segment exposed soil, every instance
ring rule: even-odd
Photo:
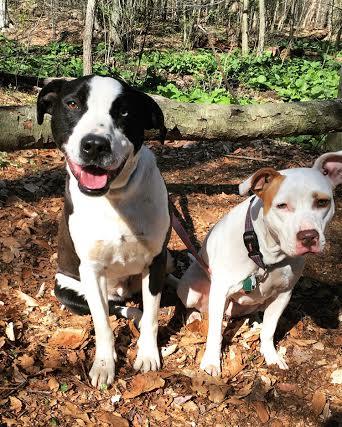
[[[294,295],[278,326],[277,345],[285,356],[290,369],[286,371],[266,366],[259,350],[260,316],[225,322],[223,364],[223,376],[218,381],[202,373],[198,369],[205,342],[207,320],[184,327],[182,310],[172,290],[165,290],[160,317],[159,339],[161,347],[166,347],[162,371],[138,376],[132,368],[139,333],[129,320],[112,318],[111,322],[116,338],[116,347],[119,357],[114,385],[102,391],[91,388],[87,374],[94,355],[94,336],[90,316],[76,316],[61,308],[53,293],[56,258],[56,238],[58,222],[61,211],[64,181],[63,158],[57,150],[30,150],[9,154],[5,159],[7,166],[0,170],[0,250],[0,418],[0,425],[17,426],[106,426],[259,426],[337,426],[342,424],[341,345],[341,292],[342,189],[336,191],[336,215],[327,232],[328,247],[323,255],[308,257],[305,274],[296,287]],[[315,155],[285,143],[261,141],[252,144],[192,143],[182,141],[164,145],[151,144],[173,200],[185,218],[187,228],[195,242],[201,242],[209,229],[226,212],[242,200],[237,193],[237,184],[260,167],[273,166],[279,169],[312,164]],[[169,246],[177,261],[176,275],[180,275],[188,263],[185,247],[173,233]],[[226,156],[228,146],[236,157]]]

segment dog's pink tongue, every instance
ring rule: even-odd
[[[107,185],[108,175],[107,173],[99,174],[95,174],[85,171],[87,170],[82,169],[80,173],[79,179],[79,183],[84,187],[92,190],[101,189],[105,187]]]

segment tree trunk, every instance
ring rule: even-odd
[[[8,17],[7,0],[0,0],[0,30],[8,26]]]
[[[241,31],[242,39],[241,43],[242,49],[242,54],[247,56],[248,52],[248,14],[249,0],[243,0],[243,6],[241,24]]]
[[[265,14],[265,0],[259,0],[259,26],[258,45],[257,54],[261,56],[264,50],[265,36],[266,19]]]
[[[335,131],[342,131],[342,100],[283,103],[270,103],[258,105],[239,106],[235,105],[228,106],[211,104],[193,104],[177,102],[160,96],[152,96],[163,110],[165,117],[165,124],[168,130],[167,139],[212,140],[229,140],[233,141],[305,134],[322,134]],[[51,134],[48,119],[41,128],[36,122],[35,115],[35,106],[25,106],[23,107],[0,107],[0,151],[9,151],[27,148],[35,148],[45,146],[51,142]],[[157,139],[157,131],[149,131],[146,135],[146,139]]]
[[[333,133],[327,136],[326,141],[326,148],[329,150],[335,151],[342,150],[342,132],[337,132],[339,133]],[[340,79],[338,91],[338,98],[341,99],[342,97],[342,66],[340,69]]]
[[[83,39],[83,75],[87,75],[92,74],[92,35],[94,22],[95,8],[96,4],[96,0],[88,0],[87,5],[86,17],[85,24]]]

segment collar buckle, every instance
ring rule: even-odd
[[[243,235],[243,239],[249,255],[250,256],[260,255],[260,249],[258,239],[254,229],[252,230],[246,230]]]

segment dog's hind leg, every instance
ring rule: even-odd
[[[89,306],[86,300],[85,294],[80,281],[72,278],[61,273],[57,273],[56,276],[56,282],[54,291],[57,298],[65,307],[75,314],[82,315],[86,315],[90,314]],[[115,315],[118,317],[122,317],[133,320],[136,326],[138,327],[142,314],[141,310],[135,307],[127,307],[116,304],[119,300],[113,299],[109,295],[109,315]]]

